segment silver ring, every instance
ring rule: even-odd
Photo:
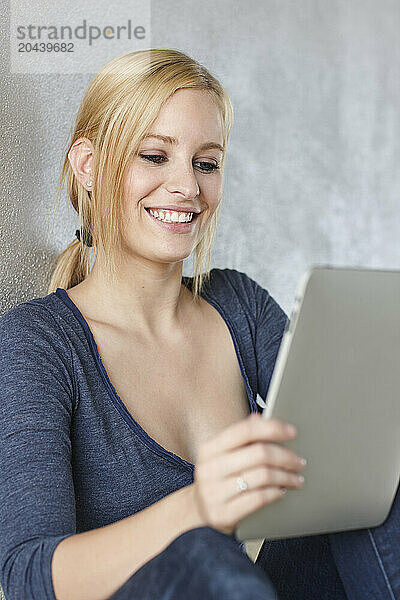
[[[248,489],[248,485],[246,481],[245,481],[243,477],[240,476],[236,478],[237,488],[239,492],[241,492],[247,489]]]

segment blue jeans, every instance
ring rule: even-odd
[[[223,533],[213,528],[207,526],[188,530],[176,538],[161,552],[147,562],[132,575],[109,600],[277,600],[276,593],[268,577],[261,567],[254,564],[242,550],[239,542],[235,537]]]
[[[224,534],[210,527],[202,527],[189,530],[173,540],[164,550],[146,563],[112,596],[110,600],[215,600],[353,600],[400,600],[400,497],[398,489],[389,516],[380,527],[345,532],[268,541],[264,541],[255,563],[240,549],[240,543],[235,537]]]

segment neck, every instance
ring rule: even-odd
[[[118,277],[110,283],[106,277],[105,271],[96,260],[90,273],[85,280],[73,288],[79,297],[83,309],[88,318],[109,323],[127,332],[136,332],[148,338],[164,340],[178,339],[185,328],[189,304],[192,297],[191,293],[182,282],[182,262],[172,264],[157,264],[145,265],[141,263],[130,269],[118,267]]]

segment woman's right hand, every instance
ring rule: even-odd
[[[278,419],[262,417],[259,413],[251,413],[249,416],[229,426],[202,444],[199,449],[198,457],[194,472],[194,498],[201,517],[208,525],[230,535],[234,532],[238,523],[245,517],[263,506],[282,498],[287,488],[300,488],[303,483],[298,474],[304,467],[299,456],[293,451],[278,443],[293,439],[297,434],[296,429],[292,434],[286,430],[288,424]],[[236,479],[240,475],[248,484],[247,490],[238,491]]]

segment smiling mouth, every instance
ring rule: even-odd
[[[146,211],[150,216],[159,221],[163,223],[178,225],[192,224],[196,220],[200,213],[194,213],[196,212],[191,213],[192,217],[190,221],[180,221],[169,219],[171,220],[162,219],[154,215],[154,211],[158,213],[162,212],[164,216],[168,213],[171,215],[174,213],[182,214],[182,212],[186,215],[189,212],[183,211],[179,212],[179,211],[166,210],[158,209],[160,210],[155,209],[151,209],[147,207],[144,207]],[[149,211],[151,210],[153,214]]]

